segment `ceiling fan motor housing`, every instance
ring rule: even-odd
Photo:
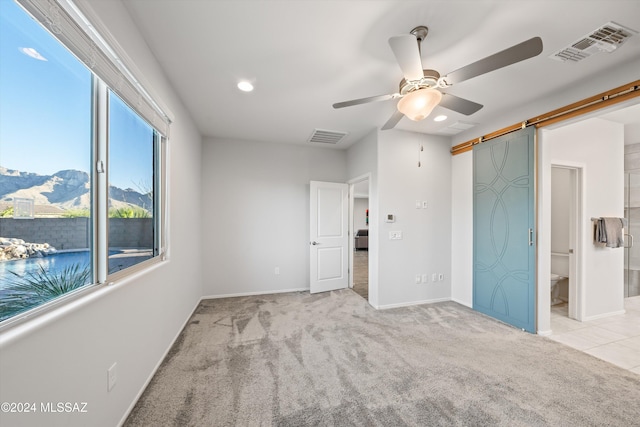
[[[405,95],[410,92],[421,89],[429,88],[433,88],[437,87],[440,75],[437,71],[429,69],[424,69],[423,71],[424,77],[418,80],[412,80],[408,81],[404,78],[400,81],[399,88],[399,92],[401,95]]]

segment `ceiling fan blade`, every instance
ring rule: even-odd
[[[535,37],[468,65],[450,73],[442,78],[446,83],[452,85],[501,68],[538,55],[542,52],[543,48],[541,37]]]
[[[399,121],[401,120],[404,115],[404,114],[399,111],[396,111],[380,130],[386,130],[391,129],[396,126]]]
[[[358,105],[371,102],[383,101],[396,98],[400,96],[399,94],[395,93],[396,94],[391,94],[375,96],[368,97],[346,101],[342,102],[334,103],[332,108],[336,109],[351,106]]]
[[[389,38],[389,43],[392,50],[401,69],[406,80],[417,80],[423,78],[424,75],[417,38],[413,35],[407,35],[397,36]]]
[[[465,115],[469,115],[473,114],[481,109],[483,105],[476,103],[472,101],[455,96],[447,93],[443,93],[443,96],[439,104],[439,105],[448,109]]]

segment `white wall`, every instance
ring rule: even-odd
[[[369,224],[368,251],[369,271],[368,275],[369,283],[369,302],[372,306],[377,307],[379,298],[378,278],[379,270],[378,249],[379,245],[378,224],[380,216],[379,212],[378,191],[378,131],[374,130],[361,140],[351,146],[347,151],[347,172],[349,181],[360,179],[365,176],[369,179]]]
[[[103,288],[76,302],[27,322],[0,335],[0,402],[71,402],[87,402],[87,414],[0,414],[0,426],[115,426],[123,418],[188,318],[202,295],[201,260],[197,253],[200,246],[200,161],[201,139],[180,101],[164,78],[161,70],[119,0],[106,2],[92,2],[92,6],[140,70],[155,92],[174,114],[169,152],[170,160],[170,241],[172,249],[169,261],[138,275]],[[117,383],[111,392],[107,392],[107,369],[117,361]],[[183,248],[197,248],[192,251]]]
[[[203,145],[202,157],[203,213],[203,234],[204,296],[212,297],[257,293],[268,293],[309,288],[309,181],[347,182],[346,151],[293,145],[216,139],[206,139]],[[277,266],[281,274],[274,274]]]
[[[366,219],[366,212],[369,207],[369,202],[368,198],[354,198],[354,230],[364,229],[368,229],[368,225]]]
[[[583,172],[582,213],[582,224],[580,237],[582,244],[578,252],[582,265],[582,293],[577,296],[582,303],[582,313],[578,314],[582,321],[622,312],[623,308],[623,260],[624,250],[620,248],[604,248],[593,244],[593,223],[589,218],[606,216],[617,217],[624,217],[624,126],[610,121],[593,118],[543,132],[541,140],[541,149],[549,152],[545,156],[547,160],[540,165],[541,187],[542,220],[546,223],[550,224],[550,184],[551,164],[581,167]],[[545,292],[543,284],[548,284],[549,280],[544,278],[544,274],[539,274],[538,282],[539,292]],[[544,241],[551,241],[551,226],[538,231],[538,235],[545,234]],[[541,258],[545,256],[547,248],[543,245],[539,253]]]
[[[451,299],[451,159],[449,138],[431,136],[396,130],[378,132],[378,189],[380,221],[378,225],[379,237],[379,307],[387,307]],[[415,274],[428,274],[428,283],[415,284]],[[403,240],[389,240],[389,231],[402,231]],[[383,221],[387,214],[395,214],[396,220],[393,224]],[[444,280],[436,282],[432,281],[432,273],[444,274]],[[416,209],[416,201],[427,201],[428,208]],[[418,149],[422,144],[424,150],[421,154]],[[417,167],[420,154],[421,167]]]

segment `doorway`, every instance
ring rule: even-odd
[[[350,188],[350,196],[351,216],[350,227],[352,239],[351,244],[352,249],[351,253],[350,286],[356,293],[368,301],[369,297],[369,178],[364,178],[351,183]]]
[[[582,293],[581,282],[579,272],[580,246],[578,242],[581,226],[581,207],[582,169],[574,166],[556,164],[551,166],[551,220],[550,287],[551,313],[571,318],[581,320],[583,316],[579,297]]]

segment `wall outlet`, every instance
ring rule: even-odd
[[[421,282],[421,276],[418,274],[416,274],[415,277],[415,282],[416,284],[420,284]]]
[[[427,209],[428,207],[428,202],[426,201],[422,201],[422,207],[423,209]]]
[[[423,283],[428,283],[428,274],[424,273],[423,275],[422,273],[422,278],[421,278]]]
[[[108,387],[108,391],[111,391],[116,384],[117,380],[117,363],[115,363],[108,369],[107,373]]]
[[[438,277],[439,282],[440,281],[444,280],[444,274],[440,273]]]
[[[437,281],[437,275],[438,274],[434,273],[432,275],[432,281],[435,282]]]

